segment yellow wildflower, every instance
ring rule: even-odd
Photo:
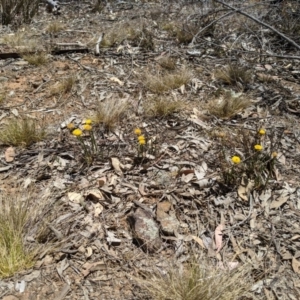
[[[260,151],[264,148],[260,145],[258,144],[254,146],[254,149],[258,151]]]
[[[144,135],[140,135],[139,137],[138,135],[138,141],[145,140],[145,139]]]
[[[263,129],[261,129],[257,132],[261,135],[265,135],[266,133],[267,132]]]
[[[278,154],[277,152],[274,152],[271,154],[272,158],[276,158]]]
[[[92,123],[92,120],[90,119],[86,119],[84,122],[84,124],[89,125],[93,124]]]
[[[241,161],[240,157],[238,156],[233,156],[231,159],[234,164],[239,164]]]
[[[141,135],[141,129],[137,128],[134,130],[134,133],[139,136]]]
[[[76,126],[72,123],[68,123],[70,124],[67,124],[67,128],[70,130],[74,129],[75,127]]]
[[[84,124],[86,125],[83,125],[83,130],[87,131],[91,131],[92,130],[92,126],[88,124]]]
[[[72,131],[72,134],[77,137],[81,136],[82,135],[82,131],[80,129],[76,129]]]
[[[140,139],[139,142],[140,145],[145,145],[146,143],[145,139]]]

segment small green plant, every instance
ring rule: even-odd
[[[30,64],[36,66],[38,66],[46,64],[48,61],[47,55],[45,53],[41,52],[38,53],[30,55],[23,55],[23,58]]]
[[[251,72],[245,67],[240,66],[236,64],[230,64],[223,69],[219,69],[214,72],[214,75],[217,80],[219,80],[228,85],[241,85],[249,83],[251,80]]]
[[[155,271],[148,275],[146,279],[137,279],[138,284],[147,290],[152,300],[168,300],[166,299],[178,300],[237,300],[250,289],[252,280],[250,276],[250,269],[247,265],[231,270],[210,265],[208,261],[196,261],[189,262],[182,266],[179,266],[175,263],[169,266],[162,276],[161,272]]]
[[[273,135],[271,135],[268,144],[266,141],[266,131],[261,127],[254,136],[245,131],[241,131],[235,136],[235,140],[239,140],[240,148],[229,160],[227,153],[231,151],[227,144],[235,145],[230,140],[222,137],[222,150],[220,157],[222,172],[222,176],[225,184],[229,186],[237,186],[241,184],[241,180],[242,178],[249,182],[251,180],[254,184],[253,189],[262,190],[266,187],[270,180],[270,179],[274,177],[277,160],[277,153],[275,150],[276,144],[274,141]]]
[[[107,101],[99,103],[97,109],[96,108],[96,113],[94,118],[95,124],[101,124],[104,128],[104,129],[109,131],[113,129],[120,120],[121,118],[125,113],[129,105],[125,102],[117,99],[112,99]]]
[[[91,165],[94,160],[101,154],[98,147],[96,141],[92,124],[92,120],[91,119],[87,119],[82,122],[84,123],[81,129],[77,127],[72,123],[68,123],[67,127],[72,134],[77,138],[83,151],[83,158],[85,162],[86,162],[88,166]]]
[[[17,118],[12,119],[4,126],[0,132],[0,143],[7,145],[16,146],[27,147],[36,142],[40,141],[44,139],[46,135],[45,129],[43,125],[39,125],[36,120],[30,119],[27,117],[19,119]]]
[[[236,93],[232,91],[225,90],[220,93],[219,97],[209,101],[208,106],[207,104],[207,109],[210,114],[215,116],[219,118],[226,119],[234,116],[246,108],[251,105],[251,103],[249,99],[242,93]]]
[[[185,107],[186,107],[186,103],[184,101],[180,100],[173,100],[169,98],[160,96],[149,99],[145,104],[145,113],[151,117],[165,117],[170,115],[181,110]]]
[[[170,90],[179,88],[183,85],[185,85],[189,82],[191,78],[191,74],[187,69],[183,68],[183,69],[176,71],[173,73],[168,73],[160,75],[160,74],[156,75],[152,75],[150,74],[145,76],[144,84],[146,88],[152,92],[157,94],[161,94]]]
[[[18,272],[32,267],[34,264],[35,249],[31,249],[24,243],[24,239],[26,232],[26,226],[30,218],[30,194],[25,189],[22,193],[20,192],[8,193],[1,191],[0,198],[0,278],[3,278],[11,276]]]

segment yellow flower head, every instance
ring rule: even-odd
[[[233,156],[231,159],[234,164],[239,164],[241,161],[240,157],[238,156]]]
[[[264,148],[260,145],[258,144],[254,146],[254,149],[258,151],[260,151]]]
[[[77,137],[81,136],[82,135],[82,131],[80,129],[76,129],[72,131],[72,134]]]
[[[145,145],[146,143],[145,139],[140,139],[139,142],[140,145]]]
[[[138,141],[144,140],[145,142],[145,138],[144,135],[140,135],[139,137],[138,135]]]
[[[86,125],[83,125],[83,130],[87,131],[91,131],[92,130],[92,126],[88,124],[84,124]]]
[[[76,126],[72,123],[68,123],[70,124],[67,124],[67,128],[70,130],[74,129],[75,127]]]
[[[263,129],[261,129],[257,132],[261,135],[265,135],[266,133],[267,132]]]
[[[139,136],[141,135],[141,129],[137,128],[134,130],[134,133]]]
[[[271,154],[272,158],[276,158],[278,155],[278,153],[276,152],[274,152]]]
[[[92,120],[90,119],[86,119],[84,122],[85,125],[91,125],[92,124]]]

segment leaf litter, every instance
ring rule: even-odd
[[[54,299],[147,299],[146,292],[139,289],[131,277],[141,274],[151,274],[155,266],[163,266],[170,257],[184,264],[192,252],[205,253],[211,260],[211,267],[235,269],[240,264],[251,263],[256,282],[251,289],[253,299],[298,299],[300,294],[299,261],[300,233],[299,224],[299,138],[296,100],[292,91],[300,87],[296,82],[288,91],[284,85],[268,86],[260,82],[246,88],[255,90],[257,106],[252,105],[232,119],[218,119],[204,112],[198,101],[206,101],[206,95],[216,93],[220,87],[213,78],[206,79],[205,70],[191,79],[191,84],[182,85],[170,92],[178,99],[189,99],[191,107],[184,112],[175,114],[167,120],[157,118],[141,119],[142,105],[148,95],[137,76],[138,72],[151,72],[150,62],[161,56],[159,52],[144,52],[137,46],[130,46],[126,40],[122,46],[104,49],[99,59],[91,55],[74,54],[71,61],[65,55],[52,62],[54,71],[41,68],[42,75],[52,80],[78,73],[82,79],[77,87],[63,99],[49,94],[48,82],[35,92],[38,98],[32,96],[30,87],[23,78],[40,79],[33,69],[24,66],[4,67],[8,74],[19,71],[17,81],[9,83],[11,102],[20,105],[18,97],[25,93],[32,98],[25,106],[11,109],[11,115],[30,114],[46,113],[50,126],[55,128],[48,139],[25,149],[4,148],[1,163],[1,191],[12,191],[13,183],[21,183],[26,188],[35,187],[35,201],[47,202],[38,222],[30,230],[24,240],[43,246],[34,267],[14,277],[1,280],[1,295],[13,294],[17,283],[18,297],[39,294],[42,300],[52,294]],[[283,126],[289,129],[279,140],[283,150],[278,152],[275,178],[268,189],[257,192],[249,179],[232,189],[223,185],[219,176],[220,160],[213,128],[217,131],[226,130],[234,136],[236,127],[256,129],[258,122],[268,128]],[[89,167],[79,160],[80,151],[77,141],[69,136],[66,127],[69,123],[80,124],[83,112],[87,118],[97,108],[96,102],[112,101],[112,99],[127,99],[134,107],[132,116],[119,118],[119,125],[109,131],[99,128],[99,145],[105,160],[97,157]],[[270,56],[266,65],[256,67],[260,73],[292,79],[289,68],[278,65]],[[75,17],[70,22],[70,27],[79,38],[88,41],[93,30],[85,19]],[[136,144],[133,129],[139,123],[151,145],[145,154]],[[112,20],[124,17],[124,11],[99,13],[106,31],[110,28]],[[209,46],[202,61],[195,59],[196,64],[212,69],[219,68]],[[125,18],[129,19],[141,11],[150,7],[145,4],[127,11]],[[181,56],[188,63],[190,58],[187,50],[173,45]],[[72,42],[66,31],[61,36],[62,40]],[[239,144],[232,146],[236,153],[242,152]],[[40,18],[46,24],[50,16],[44,15]],[[162,40],[166,39],[166,31],[159,33]],[[71,8],[65,7],[65,13],[72,14]],[[83,3],[79,15],[87,9]],[[94,15],[89,22],[100,21]],[[106,13],[113,19],[105,21]],[[280,100],[283,96],[289,98],[287,102]],[[42,33],[42,25],[36,28]],[[268,80],[260,75],[260,81]],[[87,32],[81,30],[86,26]]]

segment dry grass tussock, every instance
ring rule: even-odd
[[[26,147],[36,142],[43,140],[46,136],[46,132],[44,124],[38,122],[27,117],[22,118],[15,118],[11,119],[8,123],[4,125],[0,132],[0,142],[5,145]]]
[[[172,71],[176,69],[176,60],[170,57],[166,56],[158,60],[159,65],[163,68],[169,71]]]
[[[210,264],[206,261],[201,261],[188,262],[186,265],[180,266],[174,265],[169,267],[164,274],[158,271],[154,272],[145,279],[137,279],[138,284],[147,290],[153,300],[210,300],[235,300],[242,296],[250,289],[252,281],[250,274],[250,267],[245,265],[230,271],[219,268]]]
[[[147,30],[146,25],[142,23],[132,22],[125,22],[127,23],[122,23],[115,26],[110,29],[105,35],[101,43],[101,47],[106,48],[112,47],[120,44],[125,40],[129,41],[131,45],[135,47],[139,47],[146,50],[154,50],[153,36],[151,31]]]
[[[219,69],[217,69],[214,73],[215,78],[228,85],[241,85],[249,83],[251,80],[251,74],[249,70],[245,67],[233,64],[228,64],[225,68]]]
[[[30,36],[26,33],[31,31],[26,29],[24,31],[20,31],[20,30],[15,33],[6,35],[0,40],[2,40],[4,44],[6,44],[15,49],[20,53],[24,53],[40,51],[42,50],[41,45],[43,44],[39,43],[38,39],[31,38]]]
[[[47,53],[41,52],[38,53],[30,55],[23,55],[23,58],[30,64],[36,66],[38,66],[46,64],[48,62],[48,58],[46,54]]]
[[[76,78],[75,76],[72,76],[65,78],[59,83],[57,83],[51,88],[50,93],[52,95],[61,94],[65,94],[70,93],[73,87],[76,82]]]
[[[114,129],[116,125],[117,125],[121,118],[125,113],[128,108],[128,103],[125,101],[118,99],[110,99],[104,102],[100,102],[96,110],[96,113],[93,119],[94,123],[97,124],[102,125],[106,130],[110,130]]]
[[[157,94],[161,94],[170,90],[179,88],[183,85],[185,85],[190,81],[191,77],[191,72],[184,68],[180,69],[182,70],[178,70],[172,73],[169,73],[153,75],[149,74],[145,76],[144,80],[144,84],[146,88],[152,92]]]
[[[235,93],[234,91],[228,90],[230,91],[226,90],[222,92],[220,96],[214,99],[209,101],[207,105],[207,109],[210,114],[215,116],[219,118],[226,119],[232,117],[246,108],[251,105],[251,101],[250,100],[247,96],[242,93]]]
[[[13,192],[7,193],[1,190],[0,199],[0,278],[3,278],[11,276],[18,272],[32,267],[35,263],[34,258],[39,249],[39,247],[32,245],[34,244],[29,245],[25,243],[25,238],[26,236],[35,224],[34,220],[36,216],[40,211],[36,206],[33,211],[32,207],[34,204],[32,203],[33,195],[30,191],[18,188],[16,189],[12,189]]]
[[[148,99],[147,100],[145,104],[144,103],[145,114],[151,117],[165,117],[180,111],[186,107],[186,103],[182,100],[174,100],[168,97],[158,96]]]
[[[50,34],[56,34],[62,31],[65,27],[65,25],[59,22],[53,22],[49,24],[46,29],[46,32]]]

